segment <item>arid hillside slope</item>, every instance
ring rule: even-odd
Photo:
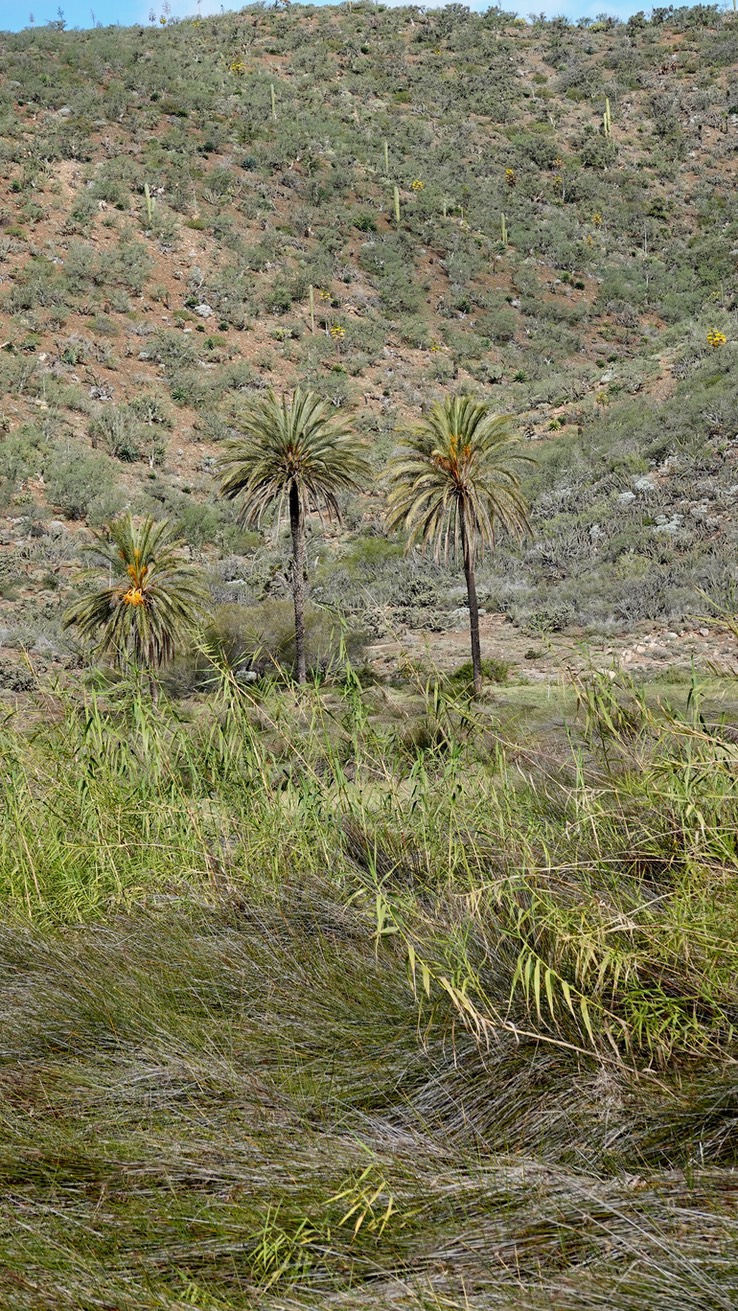
[[[481,576],[481,595],[488,612],[505,615],[532,637],[573,631],[629,636],[640,627],[691,632],[699,593],[728,597],[736,548],[738,346],[734,343],[738,230],[734,204],[738,149],[738,20],[705,6],[574,28],[559,20],[526,24],[505,13],[354,7],[243,10],[240,14],[147,27],[64,32],[52,26],[3,37],[0,46],[0,496],[0,677],[18,682],[17,651],[30,648],[42,666],[76,659],[59,625],[84,537],[124,508],[172,516],[211,574],[220,623],[233,626],[233,605],[277,631],[287,584],[285,542],[244,532],[213,490],[218,450],[254,390],[305,383],[350,412],[371,453],[377,483],[347,506],[342,530],[314,533],[309,550],[312,594],[374,640],[462,627],[463,586],[453,571],[404,554],[383,529],[383,470],[399,426],[448,389],[472,390],[512,415],[536,459],[529,481],[536,533],[520,548],[501,547]]]

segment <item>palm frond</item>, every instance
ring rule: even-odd
[[[156,668],[172,659],[177,649],[200,625],[204,617],[206,590],[198,570],[185,559],[183,542],[177,539],[173,528],[166,519],[157,521],[150,517],[137,522],[130,514],[108,526],[107,532],[95,534],[93,543],[86,549],[96,562],[87,572],[87,579],[98,587],[70,607],[63,618],[65,627],[75,627],[83,638],[97,642],[98,652],[122,666],[129,660],[145,668]],[[102,568],[107,568],[108,585],[99,587]]]
[[[243,417],[243,433],[227,444],[220,465],[222,495],[238,502],[242,521],[257,527],[268,511],[276,508],[278,521],[282,518],[286,500],[292,487],[296,489],[305,512],[318,511],[334,519],[341,518],[338,498],[341,493],[358,490],[369,477],[371,470],[350,427],[342,417],[331,414],[325,402],[313,392],[297,388],[292,396],[278,397],[273,391],[252,403]]]
[[[388,522],[389,529],[405,528],[410,545],[419,542],[432,549],[437,557],[460,553],[462,516],[473,553],[493,547],[498,526],[516,537],[529,529],[528,509],[520,484],[521,467],[531,459],[521,452],[510,428],[510,416],[493,414],[486,403],[459,395],[435,404],[423,422],[404,434],[400,451],[388,468],[393,485],[389,497]]]

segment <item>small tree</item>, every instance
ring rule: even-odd
[[[478,605],[475,573],[477,558],[485,549],[494,550],[497,525],[515,535],[521,534],[529,528],[526,502],[521,490],[518,469],[526,459],[514,446],[509,416],[495,416],[487,404],[468,397],[449,397],[433,406],[427,418],[404,436],[401,451],[389,464],[393,487],[389,495],[388,522],[390,529],[402,527],[408,532],[408,546],[418,542],[433,548],[436,558],[461,555],[466,581],[470,619],[471,650],[475,696],[481,692],[482,679]]]
[[[174,656],[178,647],[188,639],[204,620],[206,591],[200,572],[184,556],[184,543],[176,538],[174,530],[167,520],[155,521],[151,516],[136,522],[130,514],[108,526],[106,533],[95,533],[95,542],[86,550],[97,558],[87,575],[98,583],[98,588],[71,606],[64,615],[64,627],[75,627],[83,637],[97,640],[99,654],[111,657],[118,668],[130,663],[149,671],[153,695],[157,694],[153,673]],[[107,586],[100,586],[102,570],[108,574]]]
[[[348,424],[341,416],[331,415],[325,403],[314,392],[297,389],[292,396],[277,397],[273,392],[253,403],[243,418],[244,433],[227,444],[221,463],[221,494],[238,502],[241,522],[259,527],[266,513],[275,509],[279,523],[287,508],[292,538],[292,583],[295,623],[296,677],[300,685],[306,682],[305,619],[305,516],[314,511],[333,519],[341,519],[337,496],[342,492],[358,490],[371,471]]]

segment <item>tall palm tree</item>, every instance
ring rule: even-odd
[[[405,434],[401,452],[390,462],[389,471],[393,479],[388,508],[389,528],[405,527],[409,545],[419,542],[434,549],[436,560],[451,553],[462,558],[468,595],[472,663],[475,696],[481,692],[482,680],[478,606],[475,571],[478,556],[486,549],[493,549],[498,525],[513,535],[521,535],[529,526],[526,502],[520,487],[519,468],[527,460],[514,445],[509,416],[493,414],[486,403],[464,396],[448,397],[434,405],[425,420]]]
[[[204,617],[206,590],[198,570],[183,555],[184,542],[177,540],[173,527],[166,520],[156,521],[150,517],[137,521],[129,514],[108,526],[106,532],[95,534],[95,543],[86,549],[96,558],[96,563],[87,573],[99,586],[69,608],[64,617],[64,627],[75,627],[83,637],[97,639],[99,654],[110,656],[120,668],[130,662],[150,672],[153,695],[157,692],[152,673],[175,655],[176,649],[200,624]],[[103,571],[107,572],[107,585],[101,585]]]
[[[220,463],[222,495],[239,502],[241,522],[258,527],[268,511],[275,508],[279,522],[287,508],[292,536],[292,581],[295,621],[296,675],[299,685],[306,682],[305,621],[305,517],[313,511],[339,521],[338,495],[343,491],[358,490],[371,471],[348,424],[341,416],[331,415],[326,404],[314,393],[297,388],[292,396],[277,397],[273,391],[252,403],[244,416],[242,435],[228,443]]]

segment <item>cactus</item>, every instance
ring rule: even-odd
[[[154,201],[151,194],[149,183],[145,181],[144,186],[147,219],[149,226],[152,223],[154,210]]]
[[[400,200],[400,195],[398,186],[394,185],[394,207],[395,221],[399,227],[401,219]]]
[[[606,138],[611,138],[612,134],[612,116],[609,98],[605,97],[605,110],[603,116],[603,130]]]
[[[273,122],[277,122],[276,103],[274,84],[270,82],[271,117]]]
[[[385,139],[383,143],[384,167],[384,172],[386,177],[390,176],[389,175],[389,156],[388,143]]]
[[[315,335],[315,313],[314,290],[312,283],[309,287],[309,303],[310,321],[311,333]]]
[[[504,246],[507,246],[508,242],[508,232],[507,228],[506,217],[503,212],[501,215],[501,239]]]

